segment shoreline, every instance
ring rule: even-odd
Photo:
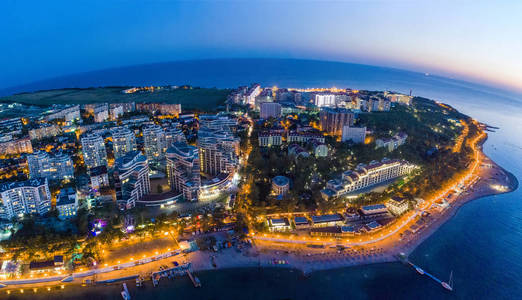
[[[206,251],[197,251],[181,256],[165,258],[142,266],[142,270],[136,267],[98,274],[96,279],[98,287],[108,285],[101,281],[113,280],[109,285],[119,284],[128,280],[129,276],[137,276],[145,274],[149,270],[157,270],[160,265],[170,264],[170,261],[175,260],[192,263],[192,272],[217,271],[225,269],[262,268],[279,268],[292,269],[302,272],[305,276],[313,272],[384,263],[398,262],[397,254],[402,252],[409,255],[444,224],[457,214],[460,208],[469,202],[493,195],[498,195],[513,192],[519,187],[519,181],[515,176],[497,164],[480,150],[482,158],[482,165],[480,171],[480,179],[473,188],[464,192],[447,207],[406,240],[398,243],[380,252],[375,253],[362,249],[354,252],[346,251],[338,253],[333,251],[327,246],[321,249],[307,249],[307,253],[303,253],[299,250],[292,252],[292,245],[287,243],[278,243],[281,247],[265,247],[258,245],[244,251],[237,251],[231,248],[218,253]],[[55,287],[62,285],[71,286],[81,286],[84,280],[91,276],[76,276],[71,282],[51,281],[10,285],[0,288],[4,290],[28,288]],[[493,188],[494,183],[507,186],[507,190],[501,191]],[[274,264],[274,260],[284,261],[284,264]],[[217,267],[212,266],[211,255],[216,263]]]

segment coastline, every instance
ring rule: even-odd
[[[282,247],[264,247],[261,243],[249,249],[240,251],[232,249],[227,249],[218,253],[198,251],[181,256],[166,258],[137,267],[97,274],[96,281],[103,281],[112,280],[114,285],[129,280],[129,276],[143,275],[152,270],[156,271],[161,265],[170,265],[172,260],[191,263],[193,272],[208,271],[215,271],[225,269],[252,268],[281,268],[298,270],[305,275],[318,271],[328,270],[382,263],[398,262],[397,254],[402,252],[409,255],[423,242],[454,216],[464,204],[484,197],[512,192],[518,188],[519,183],[516,177],[493,161],[480,150],[482,158],[482,165],[480,169],[480,179],[471,189],[464,192],[434,218],[405,241],[401,241],[382,252],[373,252],[361,249],[354,252],[350,250],[338,253],[327,247],[322,249],[306,249],[307,254],[300,250],[292,250],[292,245],[283,243],[278,244]],[[2,290],[34,288],[56,287],[62,285],[71,286],[69,285],[81,286],[84,279],[90,278],[90,276],[75,276],[71,282],[51,281],[10,285],[2,288]],[[506,190],[499,190],[492,187],[496,185],[507,186]],[[211,262],[211,255],[218,267],[214,267]],[[273,260],[282,261],[284,264],[275,264]],[[98,287],[107,285],[99,282]]]

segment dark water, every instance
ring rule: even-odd
[[[468,299],[522,299],[522,193],[520,189],[512,193],[483,198],[464,205],[454,217],[423,243],[412,253],[411,258],[426,270],[445,280],[453,269],[455,292],[448,293],[433,281],[398,263],[363,266],[314,273],[306,279],[297,271],[277,269],[245,269],[202,272],[198,274],[203,284],[202,289],[194,289],[186,277],[154,289],[150,288],[134,292],[133,299],[382,299],[441,299],[445,298]],[[143,80],[151,69],[147,67],[138,74],[122,74],[122,78],[116,78],[116,70],[105,77],[90,78],[87,74],[68,79],[72,83],[80,85],[82,79],[86,85],[103,85],[105,79],[107,84],[123,84],[129,79],[129,84],[150,83],[188,83],[204,86],[231,87],[252,82],[282,86],[306,87],[311,86],[332,86],[379,90],[388,89],[406,92],[412,87],[414,94],[437,99],[455,106],[459,110],[479,120],[501,128],[495,133],[491,133],[484,147],[487,154],[518,178],[522,178],[522,96],[476,85],[408,72],[355,65],[342,66],[329,63],[289,61],[260,61],[244,60],[234,62],[228,61],[201,62],[202,66],[198,67],[196,62],[191,62],[177,70],[189,73],[186,78],[181,74],[169,75],[170,81],[163,75],[172,73],[172,65],[166,65],[166,70],[152,80],[161,79],[166,81],[151,82]],[[77,299],[119,299],[119,286],[87,290],[79,288],[43,297],[47,299],[66,297]],[[202,71],[201,77],[188,71],[189,66]],[[62,79],[52,84],[61,84],[68,80]],[[234,70],[225,65],[236,65]]]

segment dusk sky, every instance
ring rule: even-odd
[[[29,1],[3,0],[0,9],[1,36],[0,41],[0,88],[7,87],[56,76],[119,66],[187,59],[245,57],[302,58],[351,62],[391,67],[436,74],[499,86],[522,92],[522,2],[516,1],[272,1]]]

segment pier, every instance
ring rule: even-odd
[[[190,271],[191,270],[186,270],[186,273],[192,282],[194,286],[194,287],[198,288],[196,287],[201,287],[201,284],[198,278],[193,276]]]
[[[425,275],[444,287],[446,290],[453,291],[452,273],[451,275],[450,273],[450,278],[448,283],[445,282],[439,279],[435,276],[427,272],[420,267],[414,264],[406,257],[401,255],[399,257],[404,263],[409,265],[415,269],[415,271],[421,275]]]

